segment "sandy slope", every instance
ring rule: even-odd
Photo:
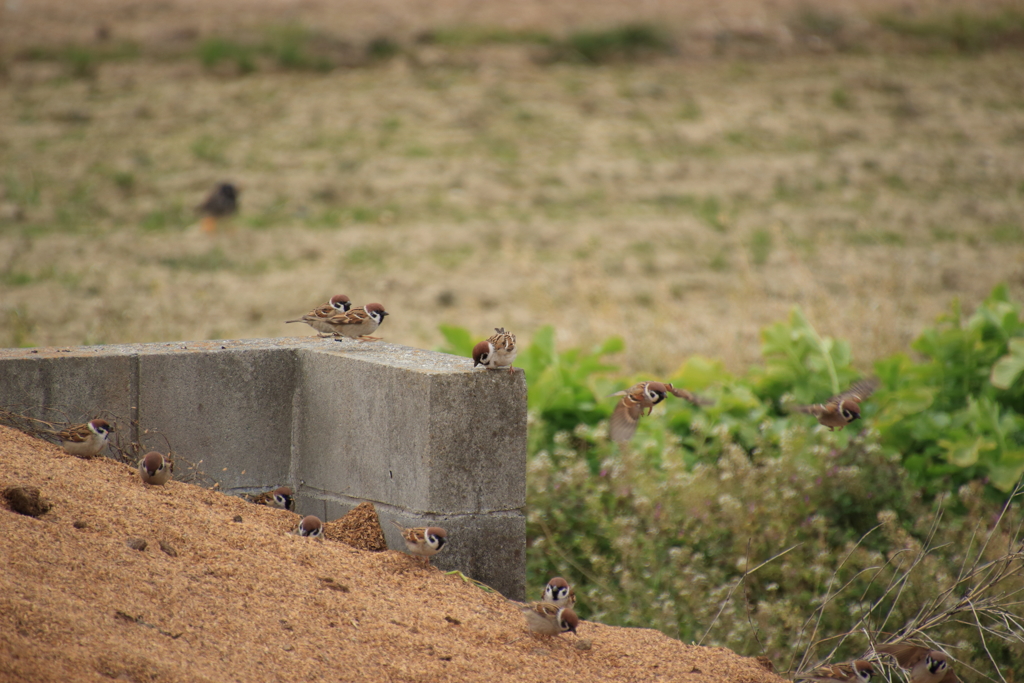
[[[652,630],[630,629],[583,623],[579,640],[567,635],[547,643],[528,636],[515,605],[397,552],[366,552],[335,541],[310,541],[287,533],[297,517],[188,484],[173,482],[163,488],[145,488],[131,468],[107,459],[84,461],[15,431],[0,427],[0,489],[15,484],[40,487],[55,507],[37,520],[0,507],[0,681],[84,681],[109,679],[158,682],[181,681],[495,681],[719,681],[765,683],[783,680],[726,649],[688,646]],[[128,538],[145,538],[148,546],[141,552],[125,545]],[[576,648],[580,641],[590,641],[591,649]],[[161,549],[161,542],[177,553],[174,557]]]

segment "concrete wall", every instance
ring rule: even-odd
[[[306,337],[269,340],[187,342],[52,349],[0,349],[0,406],[59,406],[69,410],[72,421],[112,415],[121,436],[159,450],[163,444],[144,433],[151,428],[166,436],[175,452],[196,464],[227,493],[257,492],[288,483],[297,491],[297,511],[332,521],[363,501],[374,502],[391,548],[405,549],[391,519],[405,526],[438,525],[449,530],[449,544],[432,562],[441,569],[458,569],[517,600],[525,596],[525,541],[526,387],[523,374],[473,370],[469,359],[383,343],[339,342]]]

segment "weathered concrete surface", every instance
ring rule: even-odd
[[[154,429],[166,436],[175,452],[186,457],[228,492],[253,492],[289,483],[297,492],[297,511],[333,520],[364,500],[376,503],[391,547],[405,549],[389,519],[406,526],[440,525],[449,530],[449,544],[432,562],[443,569],[458,569],[516,599],[524,597],[525,530],[526,385],[523,374],[473,370],[472,360],[384,343],[339,342],[305,337],[284,339],[170,343],[53,349],[0,349],[0,406],[64,406],[83,422],[103,410],[136,442],[145,431]]]

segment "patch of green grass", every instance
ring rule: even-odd
[[[368,245],[366,246],[358,246],[350,250],[345,253],[342,260],[343,268],[347,266],[363,267],[367,267],[379,270],[383,268],[384,264],[383,254],[386,248],[381,245]]]
[[[93,78],[99,66],[103,62],[132,60],[139,57],[141,53],[139,45],[129,41],[121,41],[116,43],[92,45],[71,44],[56,48],[46,47],[31,47],[19,52],[17,58],[32,61],[54,61],[62,63],[73,78]]]
[[[525,44],[548,45],[554,44],[555,40],[548,34],[532,30],[516,30],[499,27],[472,26],[468,25],[442,28],[431,31],[420,38],[420,42],[458,48],[473,47],[494,44]]]
[[[160,209],[147,213],[142,219],[140,223],[141,230],[148,232],[162,232],[168,230],[179,230],[185,228],[188,222],[188,218],[184,209],[180,203],[171,207]]]
[[[216,247],[204,253],[186,255],[175,257],[167,257],[159,259],[159,263],[173,270],[183,270],[196,273],[207,272],[214,272],[232,269],[235,265],[220,247]]]
[[[430,255],[434,262],[446,269],[453,269],[459,266],[473,254],[474,250],[472,246],[468,245],[460,245],[452,247],[441,247],[435,248],[431,251]]]
[[[217,138],[209,134],[204,134],[195,139],[191,146],[191,150],[196,159],[207,162],[223,166],[226,162],[225,154],[227,146],[227,142],[225,138]]]
[[[840,86],[838,86],[831,91],[830,98],[831,103],[837,108],[848,111],[853,109],[854,107],[853,99],[847,90]]]
[[[989,231],[992,240],[998,243],[1007,244],[1016,244],[1024,241],[1024,229],[1020,224],[1014,223],[1004,223],[992,227]]]
[[[679,119],[687,121],[696,121],[702,119],[703,113],[698,102],[693,98],[687,98],[680,106],[676,114]]]
[[[773,238],[770,231],[764,228],[755,230],[750,239],[749,248],[751,260],[754,264],[759,266],[767,263],[771,253],[773,245]]]
[[[25,286],[30,284],[35,280],[31,274],[24,271],[17,271],[9,270],[0,273],[0,284],[14,287]]]
[[[906,181],[898,173],[892,173],[884,176],[882,180],[885,185],[891,189],[899,191],[907,191],[909,187]]]
[[[369,41],[366,47],[366,55],[370,60],[377,61],[383,61],[394,57],[401,53],[402,49],[399,43],[388,37],[384,36],[379,36]]]
[[[136,179],[134,174],[129,171],[116,171],[111,174],[111,178],[118,189],[125,194],[131,194],[134,190],[136,186]]]
[[[944,15],[937,15],[920,19],[906,17],[895,14],[887,14],[879,17],[878,22],[881,27],[900,36],[919,39],[934,47],[970,54],[1010,47],[1019,49],[1024,47],[1024,13],[1016,9],[1006,9],[996,14],[984,14],[959,11]]]
[[[314,36],[311,32],[303,27],[295,25],[286,25],[268,30],[266,41],[261,47],[261,51],[268,54],[281,68],[295,70],[328,71],[334,66],[326,56],[316,53],[312,47]]]
[[[573,33],[567,37],[560,47],[560,52],[563,59],[570,59],[591,64],[600,64],[616,61],[630,61],[661,54],[670,53],[673,49],[672,41],[664,31],[653,25],[636,23],[597,31],[582,31]]]
[[[27,309],[20,307],[16,307],[6,311],[6,325],[4,326],[8,334],[9,343],[12,347],[23,348],[31,347],[35,345],[31,339],[31,335],[36,326],[28,314]]]
[[[223,37],[214,36],[203,40],[196,48],[197,55],[202,65],[208,69],[214,68],[224,62],[233,62],[240,73],[245,74],[253,72],[256,68],[256,57],[257,51],[255,47],[237,42]]]

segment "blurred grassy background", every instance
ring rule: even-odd
[[[757,332],[799,304],[822,333],[848,339],[860,364],[901,349],[958,296],[969,311],[999,281],[1024,294],[1024,70],[1019,68],[1024,22],[1022,3],[849,3],[840,12],[823,3],[716,2],[716,9],[602,2],[523,3],[511,17],[500,3],[430,3],[428,7],[348,3],[286,7],[264,2],[125,4],[6,3],[0,23],[0,345],[59,345],[306,334],[281,323],[342,292],[359,302],[382,301],[393,314],[381,332],[390,341],[426,347],[440,343],[439,323],[462,325],[482,335],[502,325],[528,339],[544,323],[557,326],[559,344],[586,347],[616,333],[626,338],[625,370],[668,374],[693,352],[710,355],[737,369],[757,358]],[[193,210],[216,181],[240,182],[242,213],[213,237],[198,232]]]

